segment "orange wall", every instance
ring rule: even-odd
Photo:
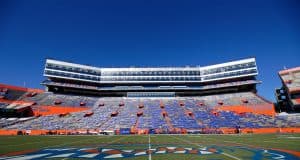
[[[0,129],[0,135],[17,135],[17,130],[4,130]]]
[[[242,129],[242,133],[255,133],[259,134],[274,133],[300,133],[300,128],[255,128],[257,129],[245,128],[247,129]]]
[[[65,113],[78,112],[87,110],[90,108],[85,107],[81,107],[65,106],[37,106],[39,107],[34,110],[34,115],[42,115],[40,116],[50,115],[61,114]]]
[[[274,105],[273,104],[269,104],[267,105],[243,106],[218,106],[216,107],[216,111],[220,110],[223,111],[230,111],[235,112],[239,114],[239,113],[243,113],[248,112],[246,113],[262,114],[267,115],[274,116],[276,113],[274,109]]]

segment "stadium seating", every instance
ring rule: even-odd
[[[10,104],[4,103],[0,103],[0,108],[4,108],[8,105]]]
[[[17,100],[23,95],[27,92],[23,91],[20,91],[18,90],[6,89],[8,90],[4,93],[6,94],[3,94],[5,99],[10,100]]]
[[[300,116],[281,116],[261,114],[257,112],[261,106],[270,106],[272,111],[272,105],[254,93],[250,92],[233,93],[192,97],[153,98],[132,98],[110,97],[102,97],[102,98],[82,96],[53,94],[47,92],[38,94],[32,97],[24,96],[13,91],[9,93],[16,93],[13,99],[18,99],[24,101],[33,101],[37,104],[32,107],[35,111],[41,109],[41,106],[74,107],[86,107],[88,110],[76,112],[66,113],[63,117],[57,114],[35,117],[31,117],[25,121],[23,120],[2,118],[0,123],[2,128],[9,129],[32,130],[36,129],[55,130],[65,129],[72,130],[89,129],[114,130],[122,128],[141,129],[159,129],[167,132],[177,128],[182,129],[194,130],[201,129],[208,133],[218,133],[220,128],[235,128],[238,126],[241,128],[263,128],[286,127],[300,127]],[[244,106],[246,112],[237,112],[234,110],[225,110],[221,107]],[[9,105],[5,103],[0,103],[0,108]],[[53,104],[57,100],[61,100],[61,104]],[[114,112],[119,113],[114,116],[110,116]],[[252,108],[251,112],[248,112],[247,108]],[[86,116],[87,112],[90,115]]]
[[[138,124],[137,128],[139,129],[156,128],[167,130],[168,126],[166,122],[161,114],[161,109],[159,106],[159,101],[157,100],[144,100],[143,116],[139,117],[138,120]]]
[[[292,71],[294,72],[284,73],[280,75],[283,81],[288,88],[299,88],[300,86],[300,80],[299,82],[300,76],[300,71]]]

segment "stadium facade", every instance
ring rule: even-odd
[[[126,68],[101,68],[55,60],[51,59],[47,59],[45,64],[44,75],[48,79],[41,83],[47,87],[46,91],[61,92],[72,92],[114,96],[176,96],[199,95],[215,93],[233,92],[249,90],[255,91],[256,85],[261,81],[257,81],[255,77],[258,73],[255,58],[249,58],[225,63],[201,67],[168,67],[146,68],[138,68],[134,67]]]

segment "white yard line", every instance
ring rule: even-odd
[[[240,159],[239,158],[224,152],[220,153],[222,154],[229,157],[237,160],[242,160]]]
[[[148,154],[149,152],[149,156],[148,160],[152,160],[151,151],[151,142],[150,133],[148,136],[148,146],[149,150]]]
[[[264,141],[262,142],[275,143],[280,143],[281,144],[285,143],[289,143],[291,142],[287,142],[279,141],[280,142],[272,141]]]
[[[168,135],[176,139],[190,144],[197,145],[199,147],[204,147],[196,143],[186,140],[178,138],[176,136]],[[227,153],[224,152],[220,153],[226,156],[237,160],[241,160],[241,159],[237,157]]]

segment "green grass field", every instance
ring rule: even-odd
[[[113,155],[117,155],[122,152],[123,158],[130,159],[157,159],[162,160],[169,159],[173,160],[192,159],[209,159],[213,160],[220,159],[274,159],[283,156],[287,159],[297,159],[297,153],[300,153],[300,134],[255,134],[249,134],[245,135],[150,135],[108,136],[0,136],[0,159],[21,159],[45,159],[83,159],[87,158],[94,159],[102,159],[111,158],[105,156]],[[101,149],[109,149],[114,151],[106,152]],[[126,150],[134,150],[134,154]],[[113,159],[118,159],[118,157],[110,157]]]

